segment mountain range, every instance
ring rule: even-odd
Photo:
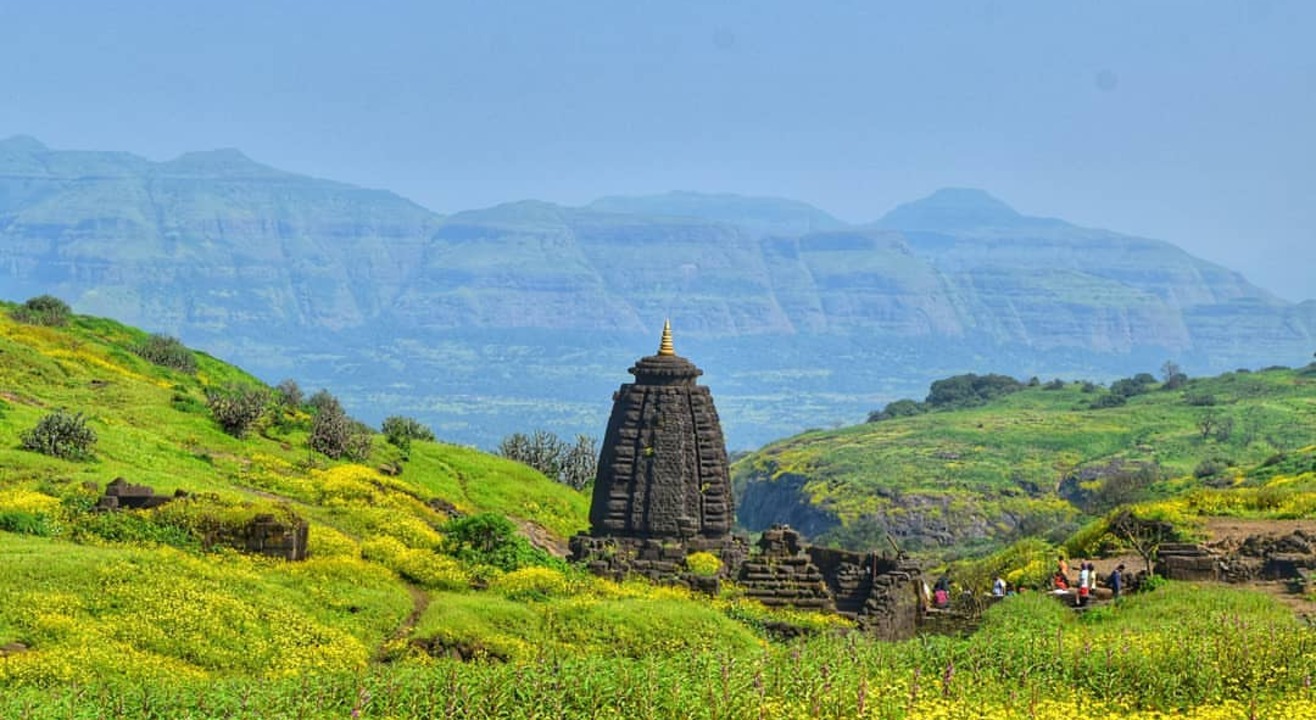
[[[852,422],[890,399],[915,393],[933,379],[965,371],[1104,379],[1176,361],[1190,372],[1216,372],[1242,365],[1303,364],[1316,346],[1316,300],[1293,304],[1169,243],[1022,215],[980,189],[947,189],[896,208],[870,223],[850,225],[806,203],[792,200],[679,192],[643,197],[606,197],[579,208],[529,200],[441,216],[395,194],[286,172],[259,164],[236,150],[201,151],[158,163],[128,153],[51,150],[30,137],[0,140],[0,295],[12,301],[43,293],[59,295],[79,309],[172,334],[274,380],[287,376],[334,387],[354,412],[370,422],[399,411],[427,420],[446,439],[489,446],[510,431],[540,428],[600,434],[611,394],[634,358],[651,353],[664,318],[672,318],[679,350],[705,368],[733,448],[752,447],[810,426]]]

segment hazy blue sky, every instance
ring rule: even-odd
[[[442,213],[529,197],[577,205],[604,194],[686,189],[780,195],[807,200],[847,220],[866,220],[944,185],[983,187],[1026,212],[1170,240],[1201,256],[1227,264],[1290,300],[1316,295],[1316,1],[1254,1],[834,2],[237,2],[73,3],[0,0],[0,136],[26,132],[57,148],[121,149],[162,160],[188,150],[233,146],[279,168],[394,190]]]

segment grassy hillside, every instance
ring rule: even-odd
[[[306,417],[302,411],[268,414],[244,440],[223,433],[206,408],[204,390],[233,382],[256,383],[241,371],[198,352],[195,375],[155,366],[131,352],[147,335],[111,321],[75,316],[67,327],[39,327],[11,320],[12,304],[0,307],[0,597],[0,647],[19,642],[25,650],[0,658],[0,684],[43,685],[74,680],[285,676],[312,671],[360,671],[376,658],[424,654],[422,645],[482,656],[517,657],[533,654],[546,637],[562,647],[639,653],[716,641],[742,647],[757,642],[749,626],[729,619],[737,611],[712,609],[679,596],[595,581],[519,541],[499,540],[512,554],[501,559],[450,543],[447,507],[466,515],[504,515],[545,543],[586,528],[587,498],[518,464],[462,447],[415,441],[408,460],[376,435],[369,465],[333,461],[306,448]],[[292,563],[202,547],[202,532],[218,523],[241,522],[259,513],[302,516],[311,522],[308,561]],[[83,412],[98,439],[88,460],[65,460],[22,449],[21,435],[49,411]],[[102,485],[117,477],[154,486],[158,494],[184,489],[194,496],[147,512],[91,513],[96,494],[83,483]],[[701,627],[707,632],[673,643],[671,636],[683,627]],[[382,475],[373,464],[401,464],[400,476]]]
[[[974,542],[993,543],[1025,535],[1048,533],[1058,540],[1074,530],[1084,513],[1099,512],[1116,503],[1163,497],[1200,488],[1277,483],[1289,490],[1315,490],[1312,443],[1316,438],[1316,365],[1301,370],[1275,369],[1191,380],[1173,391],[1153,384],[1121,406],[1093,409],[1110,391],[1077,383],[1030,387],[977,407],[898,418],[835,430],[811,432],[775,443],[740,461],[732,470],[741,498],[740,521],[754,529],[775,521],[790,522],[813,534],[852,545],[877,545],[887,530],[911,547],[927,549]]]
[[[1269,599],[1239,591],[1175,585],[1080,620],[1042,595],[1012,599],[991,610],[983,631],[970,638],[925,638],[896,645],[822,631],[845,624],[833,617],[767,611],[730,589],[714,599],[649,585],[600,581],[505,536],[483,535],[490,547],[457,543],[473,522],[509,518],[544,539],[560,538],[585,526],[585,498],[521,466],[465,448],[416,441],[407,460],[377,437],[368,464],[339,463],[307,450],[304,410],[275,412],[242,441],[221,433],[202,401],[205,388],[251,378],[202,354],[195,375],[158,368],[130,351],[146,336],[113,322],[76,316],[66,328],[18,324],[0,311],[0,717],[39,720],[62,718],[313,718],[492,717],[903,718],[968,715],[1058,718],[1076,715],[1075,687],[1095,694],[1084,711],[1148,718],[1163,710],[1202,720],[1256,710],[1260,717],[1299,717],[1316,712],[1307,684],[1316,661],[1311,630]],[[306,517],[311,521],[310,557],[301,563],[202,548],[198,531],[263,512]],[[98,438],[90,460],[60,460],[21,449],[21,434],[58,407],[85,412]],[[103,483],[116,476],[195,494],[148,512],[92,513],[86,482]],[[784,621],[814,635],[789,644],[773,642],[767,629]],[[450,506],[475,517],[453,524],[440,508]],[[380,474],[383,463],[402,465],[400,476]]]

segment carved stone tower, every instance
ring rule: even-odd
[[[687,359],[675,355],[669,322],[664,328],[658,354],[640,359],[629,371],[636,381],[622,385],[616,395],[602,447],[590,514],[591,534],[597,537],[661,538],[714,540],[728,538],[735,518],[724,438],[710,391],[695,381],[703,372]]]
[[[806,546],[797,532],[781,525],[763,533],[757,553],[750,555],[745,538],[731,533],[735,515],[724,437],[709,389],[696,383],[703,371],[675,353],[668,322],[657,354],[641,358],[629,371],[636,379],[617,390],[601,451],[590,511],[591,532],[570,538],[571,558],[596,575],[617,579],[635,575],[716,593],[722,580],[735,580],[748,596],[764,604],[841,613],[878,636],[896,639],[912,636],[920,619],[920,569],[906,558]],[[707,554],[717,557],[716,569],[710,569]]]

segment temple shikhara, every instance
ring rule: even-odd
[[[703,371],[675,352],[670,323],[665,323],[658,353],[639,359],[629,371],[635,378],[616,392],[601,452],[590,512],[591,531],[571,538],[572,557],[597,575],[619,579],[632,574],[715,593],[723,580],[733,580],[763,604],[843,613],[879,635],[899,639],[913,634],[919,619],[919,569],[902,555],[866,554],[805,545],[796,531],[782,525],[764,532],[753,553],[744,537],[733,533],[735,511],[723,431],[709,388],[696,383]],[[722,563],[716,573],[693,571],[686,559],[697,552],[715,555]]]

